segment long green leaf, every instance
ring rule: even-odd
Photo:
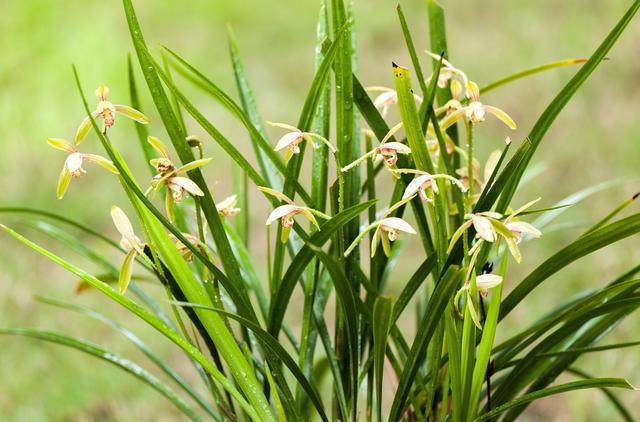
[[[528,76],[556,68],[569,66],[584,63],[589,59],[583,58],[575,58],[573,59],[568,59],[556,61],[529,68],[512,74],[497,80],[481,87],[479,91],[483,94],[504,85]]]
[[[227,378],[192,344],[187,341],[158,318],[135,302],[125,296],[120,294],[105,283],[99,280],[83,270],[66,261],[22,236],[4,225],[0,225],[7,233],[22,243],[84,280],[94,288],[124,307],[147,323],[181,348],[192,358],[202,365],[222,387],[230,393],[248,414],[258,417],[256,412]]]
[[[419,368],[424,358],[427,347],[441,320],[442,315],[458,284],[463,275],[464,271],[451,265],[437,284],[435,289],[428,302],[424,316],[420,322],[415,339],[399,380],[399,385],[392,406],[390,414],[389,421],[397,421],[401,419],[410,391]]]
[[[639,232],[640,228],[640,213],[638,213],[605,226],[584,236],[557,252],[541,264],[521,282],[512,291],[505,299],[501,307],[500,319],[504,318],[507,314],[535,288],[554,274],[574,261],[588,254]]]
[[[491,419],[504,412],[512,408],[549,396],[577,390],[595,388],[603,388],[608,387],[634,390],[635,388],[624,379],[616,378],[594,378],[587,380],[575,381],[548,388],[527,394],[517,399],[511,401],[494,409],[490,412],[483,414],[474,420],[478,422]]]
[[[139,379],[153,388],[172,402],[178,409],[192,420],[199,421],[200,417],[171,389],[150,373],[138,365],[131,361],[123,358],[89,341],[74,338],[54,332],[28,328],[10,328],[6,329],[0,329],[0,335],[20,335],[59,344],[79,350],[112,364],[120,368]]]
[[[156,354],[135,334],[112,319],[101,313],[84,306],[78,305],[73,303],[45,297],[37,297],[36,299],[40,302],[78,313],[82,315],[95,319],[107,325],[124,336],[132,343],[148,358],[172,379],[188,394],[211,416],[219,420],[218,416],[209,403],[181,376],[174,370],[160,357]]]
[[[151,159],[155,158],[156,153],[147,140],[149,135],[149,131],[147,126],[134,121],[133,121],[141,148],[151,174],[155,175],[155,169],[150,162]],[[128,77],[129,89],[131,104],[132,107],[137,110],[142,112],[143,110],[137,88],[131,57],[129,54],[127,57]]]
[[[155,71],[150,60],[150,55],[140,28],[131,0],[122,0],[131,36],[139,61],[153,100],[170,137],[171,141],[183,164],[194,161],[195,157],[185,138],[186,134],[182,131],[162,86],[159,76]],[[199,201],[218,251],[223,267],[230,282],[233,286],[224,286],[228,289],[237,289],[239,297],[235,298],[245,314],[251,318],[256,319],[252,308],[247,304],[248,300],[238,264],[233,253],[216,207],[200,169],[195,169],[188,172],[191,179],[197,184],[204,194]],[[184,236],[177,236],[186,246]],[[94,121],[94,129],[98,129]]]
[[[478,209],[489,209],[500,194],[500,201],[497,208],[499,212],[504,211],[513,197],[524,172],[532,157],[547,131],[565,106],[590,75],[605,58],[608,53],[640,7],[640,0],[636,0],[630,7],[617,24],[607,36],[589,59],[551,102],[539,118],[526,139],[501,173],[496,183],[487,196],[486,202],[478,203]]]
[[[218,314],[202,311],[196,308],[195,311],[225,362],[229,367],[234,378],[260,417],[265,420],[275,420],[268,401],[265,396],[252,368],[224,321]],[[213,305],[205,290],[196,278],[174,243],[169,237],[162,225],[140,202],[135,204],[139,214],[157,249],[165,264],[168,268],[188,301],[194,303],[209,306]]]
[[[283,277],[279,289],[276,293],[271,302],[268,330],[269,333],[276,337],[280,330],[288,304],[296,284],[306,267],[314,256],[314,253],[310,245],[318,247],[323,245],[340,229],[349,221],[373,205],[376,201],[368,201],[345,210],[337,214],[321,226],[321,230],[316,233],[306,241],[307,244],[296,254]]]
[[[246,328],[252,331],[262,342],[264,346],[269,348],[280,361],[282,361],[291,372],[309,396],[319,414],[324,421],[328,421],[320,395],[315,386],[308,381],[298,366],[295,361],[277,339],[263,329],[257,324],[240,316],[218,308],[190,303],[176,302],[182,306],[189,306],[198,309],[215,312],[230,318],[236,321]]]
[[[376,299],[373,310],[373,354],[376,389],[376,420],[382,421],[382,395],[383,373],[385,354],[387,343],[387,339],[391,325],[393,308],[393,298],[381,296]]]

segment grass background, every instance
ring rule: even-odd
[[[2,205],[36,206],[74,217],[117,238],[107,213],[112,203],[123,204],[125,199],[107,173],[88,163],[89,176],[73,182],[63,202],[55,200],[55,183],[65,155],[46,146],[46,137],[72,137],[83,114],[71,73],[70,63],[77,64],[87,92],[102,83],[109,85],[114,103],[128,103],[125,56],[132,49],[120,3],[77,0],[2,0],[0,7],[0,179]],[[636,190],[640,135],[638,128],[640,61],[637,51],[640,21],[636,19],[598,70],[559,117],[534,158],[541,172],[525,186],[515,205],[542,195],[545,207],[582,188],[608,179],[626,180],[569,211],[557,222],[563,230],[546,231],[542,239],[524,247],[525,262],[513,270],[507,284],[515,284],[537,263],[562,246]],[[135,2],[149,45],[167,44],[207,73],[209,77],[235,96],[235,87],[227,52],[225,23],[232,24],[264,119],[294,123],[312,75],[317,1],[311,1],[155,0],[139,0]],[[631,3],[627,0],[567,0],[455,2],[445,1],[451,60],[481,85],[525,67],[563,58],[588,56]],[[76,352],[22,338],[0,338],[0,414],[3,420],[172,420],[177,416],[170,404],[129,376]],[[113,350],[142,361],[120,336],[96,323],[34,302],[33,295],[40,294],[80,301],[118,317],[184,373],[190,374],[189,366],[172,345],[153,336],[131,317],[91,292],[76,299],[71,277],[4,236],[0,236],[0,326],[43,326],[97,341]],[[639,261],[638,239],[632,238],[570,266],[537,289],[509,318],[500,336],[537,318],[554,304],[589,286],[600,286]],[[359,0],[355,4],[360,78],[365,85],[392,85],[391,60],[409,66],[392,0]],[[484,101],[507,110],[520,127],[509,135],[518,143],[553,96],[573,74],[573,69],[562,69],[520,81],[485,96]],[[614,412],[598,391],[542,400],[531,407],[524,419],[604,420]],[[623,376],[639,386],[638,348],[583,357],[577,365],[597,375]],[[251,151],[246,134],[220,107],[198,94],[195,101],[242,151]],[[111,135],[143,180],[148,176],[131,125],[121,120]],[[420,0],[401,1],[419,51],[428,46],[425,4]],[[216,198],[231,193],[229,166],[221,151],[206,139],[207,151],[217,162],[206,171],[210,182],[219,181]],[[476,141],[482,158],[500,145],[508,132],[497,122],[484,123]],[[263,266],[265,200],[252,201],[251,212],[256,241],[251,243],[259,264]],[[602,342],[629,341],[640,338],[640,325],[632,317]],[[624,392],[619,395],[640,418],[638,393]],[[407,275],[400,269],[389,290],[399,290]],[[401,258],[411,266],[419,259],[409,246]],[[152,112],[151,134],[167,139]],[[64,248],[41,239],[62,255],[83,262]],[[92,135],[83,145],[85,151],[100,152]],[[15,222],[9,215],[0,215],[1,222]],[[189,122],[194,134],[204,134]],[[280,132],[269,131],[274,142]],[[145,92],[146,108],[151,109]]]

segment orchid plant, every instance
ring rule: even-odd
[[[61,199],[73,177],[85,176],[84,159],[109,169],[126,193],[131,220],[115,205],[110,211],[117,233],[103,233],[55,212],[17,208],[11,210],[51,221],[59,229],[50,233],[108,272],[95,276],[3,225],[5,232],[64,268],[144,322],[156,333],[167,338],[186,355],[195,375],[186,378],[129,331],[123,331],[166,376],[158,377],[130,360],[87,341],[36,329],[0,329],[0,334],[20,334],[75,347],[128,371],[156,390],[190,420],[276,421],[321,420],[454,421],[515,420],[537,399],[568,391],[590,388],[604,389],[610,408],[628,419],[630,413],[612,388],[631,389],[630,383],[618,378],[598,378],[580,369],[582,354],[638,345],[632,343],[595,345],[640,306],[638,266],[588,291],[568,298],[551,285],[554,298],[565,302],[521,319],[514,329],[505,329],[505,318],[534,291],[572,262],[640,231],[640,214],[619,217],[637,196],[628,200],[531,270],[513,270],[531,250],[548,222],[564,212],[567,202],[536,208],[539,198],[515,209],[511,207],[526,170],[554,119],[602,60],[640,6],[637,0],[589,59],[571,59],[526,69],[482,88],[448,60],[449,51],[423,54],[417,52],[401,7],[396,10],[413,69],[395,64],[389,71],[395,86],[363,88],[368,69],[355,72],[354,12],[343,0],[323,1],[317,31],[315,72],[296,124],[268,123],[287,132],[274,141],[267,136],[233,34],[229,33],[229,47],[239,102],[181,56],[165,47],[161,66],[144,38],[131,0],[122,0],[138,63],[159,120],[151,122],[141,111],[134,67],[129,69],[132,106],[111,104],[106,86],[97,88],[98,105],[93,111],[88,106],[77,70],[75,76],[86,114],[73,143],[50,137],[48,144],[68,154],[56,190]],[[505,111],[484,102],[492,90],[529,75],[578,63],[583,64],[542,115],[524,142],[501,142],[486,134],[481,124],[488,113],[516,131],[516,123]],[[218,102],[248,132],[227,138],[185,93],[174,71]],[[151,169],[151,186],[144,192],[128,149],[116,118],[117,113],[132,119]],[[214,203],[215,179],[206,172],[204,152],[212,141],[232,160],[233,175],[219,185],[230,196]],[[432,0],[427,2],[432,50],[445,49],[444,10]],[[108,157],[78,152],[78,145],[92,130]],[[118,269],[93,246],[93,238],[125,256]],[[66,304],[70,308],[120,327],[100,312]],[[251,220],[255,215],[267,231],[265,247]],[[166,133],[179,160],[172,158],[168,145],[148,133]],[[400,123],[386,121],[391,107],[398,108]],[[486,157],[478,153],[478,143],[497,150]],[[216,156],[217,170],[224,171],[230,163]],[[190,125],[198,125],[205,135],[188,135]],[[306,142],[314,146],[310,154],[302,153]],[[394,178],[378,177],[384,167]],[[96,225],[105,216],[96,211]],[[151,282],[164,288],[150,290]],[[164,194],[164,202],[151,193]],[[85,195],[109,195],[90,191]]]

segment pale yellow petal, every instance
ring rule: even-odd
[[[114,105],[116,112],[117,112],[138,122],[142,124],[149,124],[149,118],[141,112],[129,106],[116,104]]]
[[[517,128],[516,124],[513,120],[507,113],[500,109],[492,106],[484,105],[485,111],[492,114],[500,120],[505,124],[511,129],[514,130]]]
[[[273,196],[290,204],[293,204],[293,202],[289,197],[282,193],[270,188],[261,186],[258,186],[258,190],[269,195]]]
[[[293,214],[298,211],[299,207],[295,205],[289,204],[285,204],[274,209],[270,214],[266,222],[266,225],[270,225],[275,221],[285,216]]]
[[[476,288],[479,290],[488,290],[493,288],[501,284],[503,280],[502,276],[491,274],[484,274],[476,277]]]
[[[177,174],[184,173],[208,164],[212,159],[213,158],[202,158],[204,159],[199,159],[186,164],[178,168],[176,171]]]
[[[47,143],[52,147],[56,149],[64,151],[70,153],[76,152],[76,148],[72,144],[65,140],[60,138],[48,138]]]
[[[122,209],[114,205],[111,209],[111,216],[115,226],[117,230],[124,238],[129,239],[134,239],[135,235],[130,221]]]
[[[402,231],[408,233],[412,234],[416,234],[416,232],[411,225],[402,219],[397,217],[388,217],[380,220],[380,226]]]
[[[80,144],[86,136],[92,127],[90,118],[87,115],[83,120],[77,130],[74,141],[76,145]],[[92,115],[94,119],[98,116],[98,112],[93,112]]]
[[[124,294],[126,291],[131,279],[132,272],[134,259],[137,253],[135,249],[131,249],[126,255],[124,260],[121,266],[119,276],[118,283],[118,287],[120,294]]]
[[[169,151],[166,145],[161,141],[157,138],[153,136],[149,136],[147,139],[148,143],[163,157],[169,159]]]
[[[56,193],[58,200],[63,198],[70,183],[72,177],[69,171],[65,162],[62,170],[59,176],[57,187],[57,191]]]
[[[296,132],[290,132],[281,137],[274,148],[275,151],[279,151],[290,146],[295,143],[300,141],[302,139],[303,133],[298,131]]]
[[[475,229],[479,237],[489,242],[493,242],[495,239],[495,232],[490,220],[484,217],[476,215],[473,215],[472,220]]]
[[[196,196],[204,196],[204,192],[199,188],[197,184],[190,179],[183,177],[171,177],[170,183],[177,185],[183,188],[188,192]]]
[[[83,158],[96,163],[115,174],[119,174],[119,173],[113,162],[99,155],[93,154],[82,154]]]
[[[282,123],[267,121],[266,123],[270,125],[270,126],[277,127],[285,129],[296,132],[302,132],[297,127],[283,123]]]

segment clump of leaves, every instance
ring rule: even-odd
[[[211,395],[203,395],[125,327],[97,311],[51,298],[42,301],[104,322],[131,341],[176,385],[170,386],[136,364],[87,341],[37,329],[7,328],[0,333],[28,336],[73,347],[115,364],[155,388],[191,419],[244,420],[444,420],[463,421],[517,418],[533,400],[585,387],[602,389],[624,419],[632,416],[609,388],[633,388],[621,378],[596,378],[573,366],[580,355],[639,344],[595,345],[617,324],[639,307],[637,266],[601,287],[569,299],[559,307],[539,312],[516,334],[497,345],[493,343],[501,321],[536,288],[572,262],[640,231],[640,213],[615,220],[632,199],[624,202],[577,239],[550,256],[521,281],[510,279],[509,267],[522,261],[521,244],[542,235],[542,225],[524,221],[537,213],[547,223],[567,204],[535,209],[536,200],[512,206],[512,199],[538,146],[558,114],[602,60],[640,7],[636,0],[589,59],[563,60],[524,70],[481,88],[447,58],[443,9],[433,1],[427,1],[432,52],[417,53],[400,6],[397,11],[413,70],[393,63],[394,88],[375,86],[368,90],[380,94],[372,100],[354,72],[353,13],[341,0],[322,1],[317,31],[316,70],[296,125],[272,124],[288,131],[276,143],[268,140],[231,31],[228,42],[240,101],[234,100],[194,66],[169,49],[162,50],[163,66],[149,51],[130,0],[122,0],[138,62],[160,121],[152,122],[142,113],[131,60],[129,64],[131,106],[110,104],[105,85],[95,90],[100,102],[93,112],[88,106],[77,71],[73,70],[86,115],[72,144],[54,137],[48,143],[69,153],[56,192],[62,199],[72,177],[83,176],[82,159],[96,162],[114,173],[129,198],[130,217],[115,204],[110,213],[122,237],[120,243],[70,218],[49,212],[25,208],[2,208],[3,212],[30,214],[35,227],[77,250],[105,270],[95,277],[4,225],[4,231],[82,279],[77,291],[96,289],[134,314],[184,351]],[[579,63],[583,66],[551,102],[513,155],[509,138],[482,166],[475,151],[475,138],[487,116],[495,116],[510,130],[517,125],[507,112],[483,101],[489,91],[531,74]],[[219,102],[245,127],[255,153],[256,167],[202,113],[173,81],[173,70]],[[110,137],[118,135],[117,112],[134,120],[145,157],[150,161],[151,181],[138,182]],[[200,168],[211,161],[203,152],[208,140],[217,143],[233,161],[235,194],[216,203]],[[252,247],[247,195],[254,187],[274,209],[265,220],[269,237],[266,274],[260,273],[248,250]],[[399,236],[419,236],[423,254],[396,300],[388,294],[388,279],[400,252]],[[126,254],[119,270],[96,249],[78,241],[81,232]],[[144,292],[140,271],[165,287],[172,314],[167,315],[156,299]],[[76,147],[92,130],[109,158],[79,152]],[[412,334],[398,325],[400,316],[410,312],[409,302],[416,301],[417,330]],[[208,134],[204,141],[186,132],[185,113]],[[394,188],[389,199],[375,193],[389,172]],[[174,160],[168,146],[149,133],[165,129],[178,158]],[[302,320],[298,333],[285,322],[287,312]],[[390,127],[385,119],[396,106],[401,119]],[[302,309],[290,300],[297,287],[303,292]],[[580,380],[552,385],[565,372]],[[309,150],[312,163],[310,176],[301,172]],[[129,218],[135,216],[142,229],[137,238]],[[335,313],[326,307],[332,294],[337,298]],[[431,76],[423,76],[424,61],[434,66]],[[571,197],[576,201],[597,189],[591,188]],[[164,194],[164,205],[156,204],[156,192]],[[416,223],[406,222],[410,209]],[[503,297],[504,285],[513,289]]]

